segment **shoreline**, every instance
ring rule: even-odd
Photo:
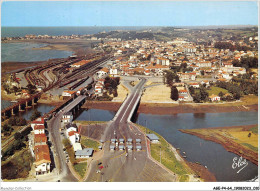
[[[258,105],[256,104],[244,106],[224,106],[213,104],[202,105],[188,104],[176,104],[154,103],[144,103],[146,104],[141,103],[137,111],[137,113],[141,113],[159,115],[171,115],[181,113],[220,113],[231,112],[248,111],[252,111],[257,112],[258,110]],[[112,111],[117,111],[120,107],[122,103],[123,102],[118,102],[98,101],[88,101],[81,107],[84,109],[100,109]]]
[[[251,150],[234,141],[230,138],[222,136],[217,136],[207,135],[203,134],[200,132],[199,131],[204,130],[208,131],[213,130],[218,130],[222,131],[224,129],[241,128],[244,130],[249,130],[249,129],[254,127],[258,125],[256,124],[252,125],[232,126],[225,127],[221,127],[205,128],[195,129],[199,132],[194,132],[194,129],[191,129],[193,130],[187,129],[179,129],[180,132],[196,136],[204,140],[211,141],[221,145],[228,151],[243,157],[244,158],[250,161],[254,164],[258,166],[258,152],[254,152]]]
[[[31,49],[38,50],[55,50],[72,51],[74,55],[75,54],[79,56],[83,56],[87,53],[88,54],[92,53],[92,51],[96,52],[95,51],[91,49],[91,43],[94,41],[83,39],[29,39],[25,40],[14,40],[11,42],[5,42],[8,43],[28,43],[45,44],[45,46],[37,48],[33,48]]]
[[[155,134],[160,138],[164,140],[170,148],[171,152],[173,152],[176,158],[176,160],[184,164],[184,168],[186,164],[188,166],[186,167],[189,172],[190,170],[192,174],[189,174],[189,179],[192,177],[192,180],[194,180],[198,178],[203,180],[205,182],[215,182],[217,181],[215,175],[206,168],[203,165],[194,163],[189,161],[182,156],[179,150],[178,150],[171,144],[161,135],[160,134],[155,132],[148,128],[137,124],[136,123],[133,123],[142,133],[146,133],[144,131],[144,129],[149,129],[149,131],[150,131]],[[152,159],[153,160],[158,162],[151,154],[151,149],[150,151],[149,154]],[[176,172],[171,171],[169,168],[164,165],[163,165],[165,168],[174,173]],[[191,176],[195,175],[198,176],[197,178]],[[154,144],[149,141],[150,146],[152,144]],[[190,182],[194,182],[192,181],[187,181]],[[149,146],[150,149],[152,148]]]

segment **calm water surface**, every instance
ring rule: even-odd
[[[136,118],[136,122],[142,125],[145,125],[145,120],[147,121],[147,125],[149,129],[153,130],[161,135],[176,148],[180,148],[181,153],[186,151],[187,160],[193,162],[198,162],[205,166],[207,166],[210,171],[214,173],[218,181],[243,181],[251,179],[258,175],[258,167],[249,161],[246,161],[250,164],[239,173],[237,173],[238,169],[232,169],[233,158],[240,156],[227,151],[219,144],[210,141],[206,141],[195,136],[180,132],[178,129],[190,129],[201,128],[216,127],[229,126],[242,125],[257,124],[258,122],[257,112],[233,112],[231,113],[217,113],[197,114],[189,113],[173,115],[163,115],[139,114]]]
[[[40,112],[41,112],[42,116],[46,113],[47,113],[52,110],[55,106],[44,104],[38,103],[38,104],[31,108],[26,109],[26,111],[24,112],[19,113],[19,115],[23,117],[27,120],[30,120],[30,118],[35,108],[36,109]]]
[[[75,118],[75,120],[80,120],[84,121],[82,120],[89,121],[107,121],[112,120],[115,115],[115,112],[106,110],[96,109],[90,109],[88,110],[82,110],[84,111],[80,113],[78,117]]]
[[[1,62],[25,62],[42,61],[55,58],[65,58],[72,55],[73,53],[72,51],[54,50],[36,50],[32,48],[39,48],[47,45],[43,44],[33,43],[2,43],[1,46]]]

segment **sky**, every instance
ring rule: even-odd
[[[172,1],[99,1],[26,1],[6,1],[1,4],[1,26],[196,26],[219,25],[258,25],[258,5],[256,1],[203,1],[190,2]]]

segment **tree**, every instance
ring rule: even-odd
[[[192,86],[190,86],[189,89],[191,95],[193,95],[195,92],[194,87]]]
[[[200,88],[201,100],[205,101],[206,99],[207,101],[208,95],[208,93],[204,87],[202,87]]]
[[[34,94],[36,89],[37,88],[33,85],[31,84],[29,84],[26,86],[29,92],[29,94]]]
[[[11,126],[7,124],[4,124],[2,129],[3,129],[4,132],[9,132],[11,130]]]
[[[200,103],[201,101],[201,93],[200,92],[196,92],[194,96],[193,97],[194,102],[196,103]]]
[[[218,95],[218,96],[222,98],[224,95],[224,94],[221,90]]]
[[[36,119],[41,116],[41,112],[40,112],[36,109],[35,109],[32,114],[30,118],[31,122],[32,121]]]
[[[23,136],[22,135],[20,132],[16,132],[14,135],[15,140],[19,140],[22,139]]]
[[[178,91],[176,87],[177,86],[172,86],[171,89],[171,99],[175,101],[177,101],[179,97],[178,95]]]

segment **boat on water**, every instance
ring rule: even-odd
[[[10,101],[13,103],[17,103],[19,101],[15,100]]]

